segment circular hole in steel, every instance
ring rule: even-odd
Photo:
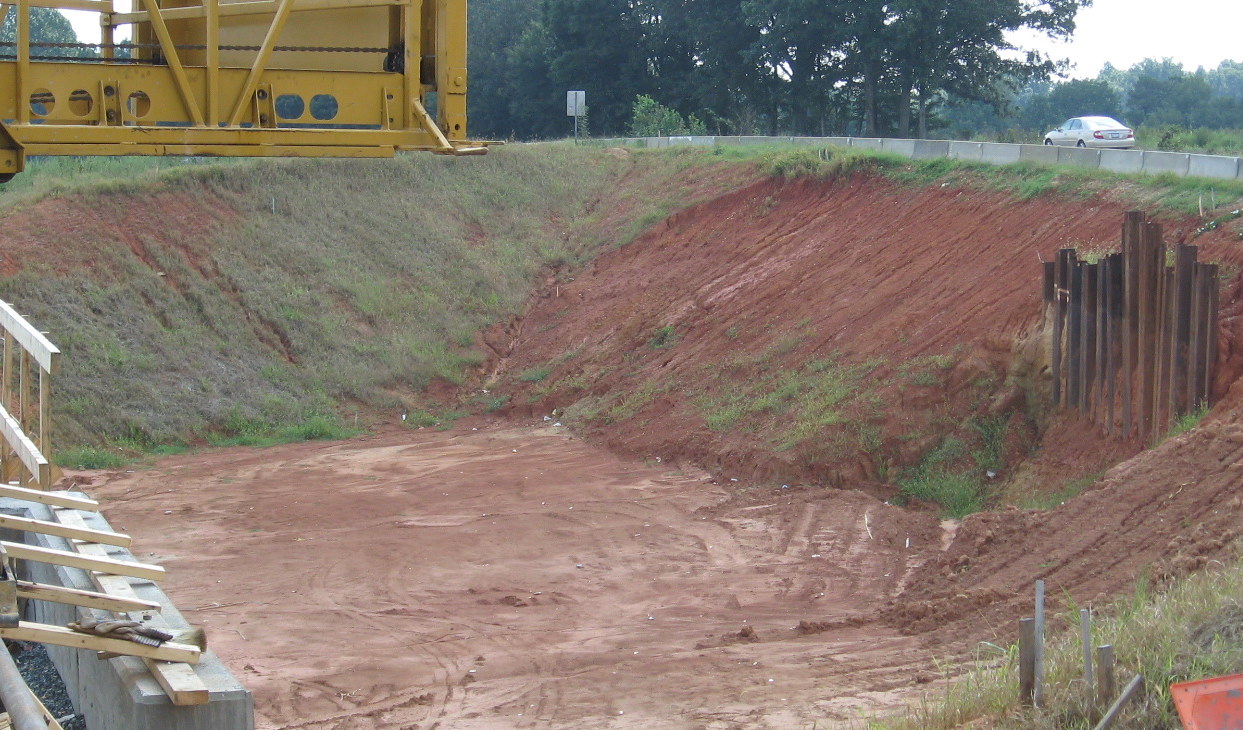
[[[94,101],[92,95],[87,91],[83,89],[79,89],[72,92],[69,97],[68,102],[69,111],[74,115],[80,117],[85,117],[93,111]]]
[[[130,94],[127,100],[127,109],[130,115],[140,119],[145,117],[151,111],[151,100],[148,94],[143,91],[135,91]]]
[[[49,90],[44,88],[40,88],[33,91],[30,96],[30,109],[32,114],[38,117],[46,117],[51,114],[56,104],[55,95]]]

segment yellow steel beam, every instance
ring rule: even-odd
[[[237,100],[233,110],[228,119],[228,126],[235,126],[239,124],[244,110],[248,106],[271,56],[277,40],[289,16],[290,11],[293,5],[293,0],[282,0],[268,29],[267,33]]]
[[[29,5],[33,7],[52,8],[66,10],[79,10],[93,12],[109,12],[110,8],[110,4],[104,0],[30,0]]]
[[[17,139],[13,137],[4,123],[0,120],[0,176],[16,174],[24,169],[25,156],[24,147]]]
[[[206,19],[206,75],[207,79],[206,98],[208,125],[216,126],[220,118],[219,43],[220,21],[220,5],[219,0],[205,0]]]
[[[30,120],[29,90],[27,86],[30,63],[30,26],[30,11],[29,0],[17,0],[16,7],[16,29],[15,38],[16,46],[15,83],[13,87],[16,91],[16,118],[19,123],[26,123]]]
[[[421,28],[423,0],[410,0],[402,9],[402,24],[404,51],[403,59],[404,69],[404,96],[407,101],[403,113],[403,127],[412,128],[416,122],[414,105],[410,101],[419,97],[422,51],[421,46]]]
[[[409,0],[300,0],[292,12],[298,13],[312,11],[404,5],[408,4]],[[253,15],[273,15],[278,9],[279,4],[274,0],[260,0],[252,2],[225,3],[220,6],[219,11],[221,17],[231,17]],[[205,4],[200,5],[172,8],[162,8],[161,11],[166,21],[193,19],[206,17],[208,11]],[[116,13],[111,17],[114,25],[148,22],[152,19],[147,12]],[[40,0],[44,2],[58,2],[58,0]]]
[[[156,0],[143,0],[151,17],[151,23],[158,39],[166,62],[171,70],[175,83],[186,109],[195,125],[204,126],[203,116],[196,99],[191,89],[176,48],[158,6]]]

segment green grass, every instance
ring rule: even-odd
[[[1053,509],[1085,491],[1103,476],[1104,472],[1098,472],[1070,480],[1058,490],[1050,493],[1029,493],[1017,501],[1016,506],[1022,509]]]
[[[278,424],[237,415],[230,419],[221,432],[207,433],[206,438],[211,445],[219,447],[238,446],[264,447],[281,444],[317,440],[337,440],[351,438],[358,435],[361,431],[346,426],[333,416],[314,414],[297,423]]]
[[[518,375],[518,380],[525,382],[540,382],[546,379],[551,373],[551,368],[546,366],[535,368],[523,372]]]
[[[82,446],[58,450],[55,454],[55,462],[63,468],[80,469],[112,469],[119,468],[129,463],[131,459],[124,454],[113,449],[91,446]]]
[[[612,245],[633,220],[665,215],[689,203],[677,179],[689,162],[719,166],[720,160],[650,156],[621,159],[562,144],[508,146],[471,160],[411,154],[391,160],[261,160],[184,163],[156,158],[51,158],[34,165],[0,192],[0,215],[20,215],[22,199],[68,197],[67,206],[88,206],[100,224],[56,232],[57,268],[32,264],[0,282],[0,297],[14,303],[66,353],[57,382],[57,418],[67,442],[97,443],[138,430],[152,443],[166,443],[208,432],[223,434],[235,410],[255,422],[297,424],[310,412],[328,413],[344,402],[391,409],[418,405],[418,393],[435,380],[461,385],[486,361],[475,340],[478,331],[521,310],[539,274],[554,265],[577,265]],[[172,197],[186,202],[176,215],[166,213]],[[626,207],[610,219],[586,212]],[[617,186],[621,176],[633,178],[635,185]],[[740,167],[740,183],[752,176]]]
[[[669,349],[677,345],[680,340],[680,335],[674,326],[670,325],[666,325],[656,329],[648,341],[648,347],[655,349]]]
[[[1170,694],[1169,684],[1243,672],[1243,562],[1237,557],[1182,580],[1163,592],[1155,591],[1146,580],[1140,580],[1135,590],[1094,617],[1093,645],[1112,644],[1115,648],[1119,689],[1137,673],[1145,679],[1145,692],[1125,709],[1116,728],[1181,728]],[[1089,730],[1099,718],[1087,703],[1083,680],[1078,606],[1072,604],[1064,614],[1050,618],[1046,656],[1045,704],[1040,710],[1017,707],[1017,647],[980,644],[976,669],[952,681],[944,691],[927,697],[900,717],[868,722],[870,730],[948,730],[964,726],[996,728],[1000,730]]]
[[[1170,427],[1166,434],[1165,438],[1172,438],[1190,431],[1199,425],[1209,411],[1209,406],[1203,406],[1198,409],[1178,417]]]

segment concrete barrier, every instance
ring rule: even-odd
[[[1100,150],[1088,148],[1068,147],[1058,147],[1058,164],[1090,168],[1099,168],[1100,162]]]
[[[1020,161],[1026,161],[1043,164],[1056,164],[1058,161],[1058,150],[1061,148],[1045,145],[1019,145],[1019,155]]]
[[[914,157],[915,148],[917,144],[915,140],[897,139],[881,139],[881,151],[900,155],[909,159]]]
[[[48,654],[60,674],[76,711],[85,717],[88,730],[254,730],[253,695],[236,680],[212,652],[206,652],[194,670],[211,692],[208,704],[175,707],[140,659],[123,657],[99,661],[94,652],[47,645]],[[22,577],[36,582],[97,591],[84,570],[22,560]],[[79,619],[75,606],[44,601],[25,601],[24,619],[60,626]],[[138,598],[161,603],[161,616],[174,630],[190,627],[165,594],[154,583],[130,579]],[[0,512],[43,520],[52,520],[51,512],[45,505],[0,498]],[[6,539],[25,540],[33,545],[63,550],[71,549],[66,540],[52,536],[10,532]],[[88,527],[98,530],[111,530],[102,515],[83,513]],[[135,560],[130,552],[116,547],[113,558]]]
[[[1217,179],[1243,179],[1243,159],[1236,157],[1159,152],[1081,148],[1026,144],[1022,145],[941,140],[920,140],[880,138],[822,137],[710,136],[693,136],[587,140],[586,143],[653,147],[774,144],[785,143],[802,146],[838,146],[888,152],[912,159],[928,159],[945,158],[1001,164],[1028,162],[1043,164],[1059,164],[1101,169],[1120,174],[1154,174],[1171,173],[1181,176],[1191,175]]]
[[[879,138],[851,138],[851,146],[855,148],[868,149],[878,151],[882,150],[883,140]]]
[[[1161,152],[1144,151],[1142,172],[1150,174],[1172,173],[1179,176],[1187,176],[1189,168],[1189,155],[1185,153]]]
[[[949,154],[950,142],[943,140],[917,140],[915,143],[912,158],[918,160],[947,158]]]
[[[971,142],[954,141],[949,144],[948,156],[952,159],[967,161],[980,161],[982,156],[981,143]]]
[[[1137,174],[1142,172],[1143,160],[1143,152],[1134,150],[1102,149],[1100,153],[1099,165],[1101,169],[1117,173],[1128,174]]]
[[[1012,164],[1020,161],[1021,145],[997,143],[981,143],[981,161],[998,165]]]
[[[1202,177],[1222,179],[1238,179],[1240,175],[1240,159],[1230,157],[1192,154],[1189,158],[1188,175]]]

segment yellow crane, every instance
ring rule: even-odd
[[[109,155],[387,157],[399,150],[424,150],[447,154],[482,154],[487,148],[467,141],[467,0],[134,0],[134,8],[119,13],[112,0],[0,0],[0,19],[15,12],[16,43],[0,44],[0,183],[22,170],[28,155]],[[99,58],[79,59],[52,56],[46,45],[30,42],[31,7],[97,12],[102,30]],[[116,43],[128,27],[129,41]]]

